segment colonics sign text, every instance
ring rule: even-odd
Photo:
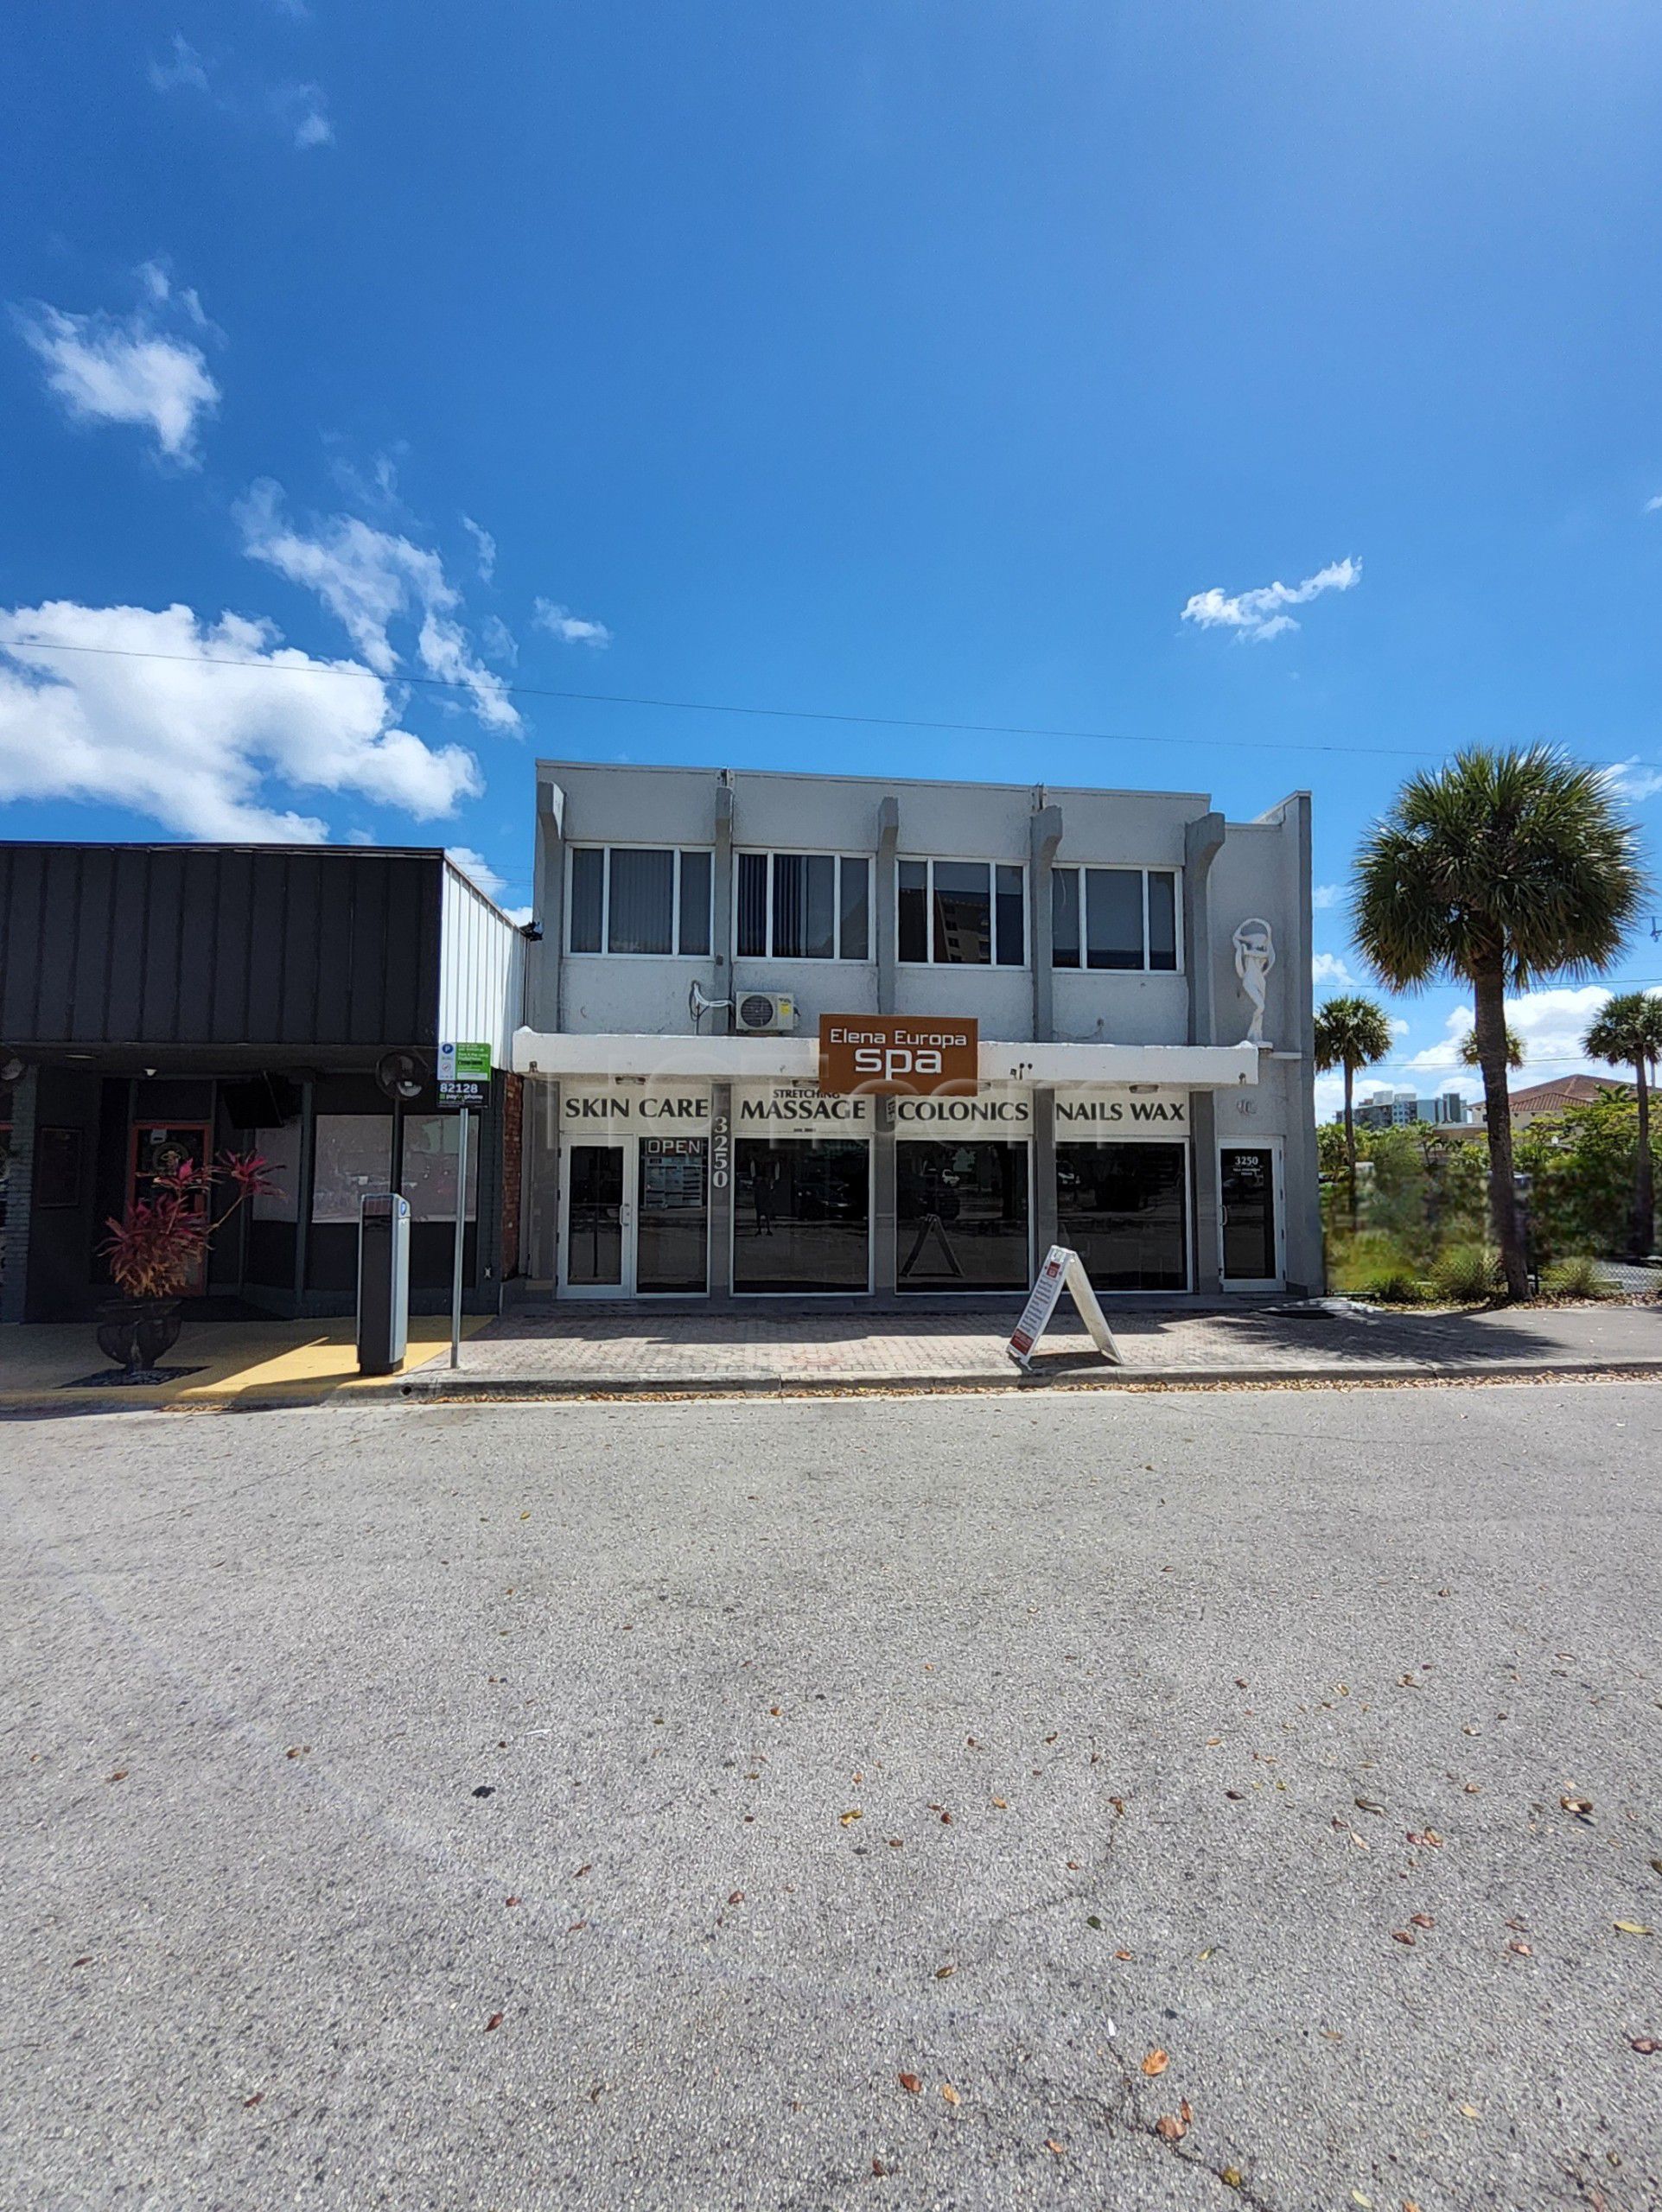
[[[819,1026],[818,1085],[822,1092],[918,1096],[948,1091],[974,1093],[978,1079],[978,1022],[951,1017],[900,1017],[880,1015],[821,1015]]]

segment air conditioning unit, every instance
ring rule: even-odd
[[[796,1031],[798,1021],[796,1001],[793,995],[744,991],[737,996],[735,1009],[736,1028],[742,1033],[791,1033]]]

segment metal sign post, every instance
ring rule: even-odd
[[[492,1070],[491,1047],[487,1042],[440,1041],[437,1066],[438,1104],[459,1109],[455,1222],[453,1274],[450,1368],[459,1367],[464,1257],[469,1108],[475,1105],[484,1111],[489,1105]]]
[[[465,1104],[459,1109],[456,1182],[456,1210],[455,1230],[449,1366],[452,1370],[458,1369],[461,1340],[466,1219],[467,1164],[470,1112]]]

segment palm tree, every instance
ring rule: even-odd
[[[1329,1067],[1345,1070],[1345,1168],[1350,1182],[1350,1228],[1353,1237],[1356,1233],[1356,1120],[1351,1106],[1357,1068],[1370,1068],[1391,1049],[1391,1024],[1385,1020],[1385,1008],[1372,998],[1329,999],[1315,1018],[1315,1063],[1325,1076]]]
[[[1517,1033],[1508,1024],[1506,1028],[1506,1061],[1508,1071],[1521,1071],[1525,1063],[1525,1047]],[[1460,1049],[1460,1063],[1468,1069],[1476,1069],[1480,1065],[1475,1029],[1467,1032]]]
[[[1634,1070],[1638,1122],[1638,1154],[1632,1225],[1633,1249],[1635,1257],[1646,1258],[1654,1247],[1655,1229],[1653,1165],[1650,1137],[1650,1090],[1656,1061],[1662,1058],[1662,998],[1639,989],[1612,995],[1582,1038],[1583,1049],[1591,1056],[1612,1065],[1631,1065]]]
[[[1490,1210],[1510,1297],[1528,1295],[1527,1261],[1515,1189],[1504,1007],[1506,993],[1555,975],[1586,976],[1614,960],[1646,890],[1636,829],[1620,811],[1603,772],[1544,747],[1507,751],[1471,747],[1440,770],[1411,777],[1387,815],[1365,839],[1357,863],[1355,938],[1378,975],[1396,989],[1414,990],[1438,979],[1467,982],[1473,991],[1476,1051],[1483,1077],[1488,1141]]]

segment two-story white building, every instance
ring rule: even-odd
[[[527,948],[525,1021],[513,1046],[525,1093],[526,1272],[564,1298],[662,1300],[728,1307],[805,1297],[894,1305],[1019,1297],[1052,1241],[1079,1249],[1099,1292],[1176,1298],[1319,1290],[1322,1269],[1312,1088],[1309,798],[1296,793],[1251,822],[1226,823],[1203,795],[543,761],[538,764],[535,914],[542,936]],[[977,1026],[972,1083],[948,1094],[899,1097],[820,1087],[820,1017],[900,1016]]]

